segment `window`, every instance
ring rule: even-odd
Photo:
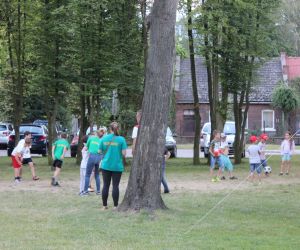
[[[262,130],[265,131],[275,131],[275,125],[274,123],[275,119],[275,115],[273,110],[262,110]]]
[[[192,136],[194,135],[195,127],[195,121],[194,110],[190,109],[191,110],[184,110],[183,130],[183,135],[186,136]]]
[[[184,110],[184,116],[194,116],[194,110]]]

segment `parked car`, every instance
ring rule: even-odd
[[[57,135],[58,135],[63,132],[65,131],[63,129],[59,122],[56,122],[55,125],[55,130]],[[32,123],[35,125],[43,125],[47,127],[48,129],[48,120],[36,120]]]
[[[206,158],[207,157],[209,156],[209,149],[211,137],[211,123],[205,123],[202,129],[201,134],[201,141],[200,139],[201,151],[203,151]],[[231,121],[227,121],[224,126],[223,134],[224,133],[225,133],[227,137],[226,140],[228,144],[229,148],[229,153],[230,155],[234,155],[234,143],[236,130],[235,129],[235,122]],[[243,145],[243,150],[242,157],[245,157],[245,141]]]
[[[8,143],[10,134],[13,132],[13,128],[12,124],[8,123],[0,123],[0,146],[1,148],[4,147],[6,148]]]
[[[46,127],[47,126],[42,125],[26,124],[22,124],[20,127],[20,139],[24,139],[24,134],[27,130],[28,131],[32,134],[32,145],[30,151],[34,154],[41,154],[42,156],[46,156],[48,151],[48,131]],[[9,135],[9,140],[7,148],[7,155],[10,156],[15,146],[15,132],[14,130],[10,136]]]

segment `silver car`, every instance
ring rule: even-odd
[[[7,147],[8,141],[9,141],[9,137],[13,130],[13,128],[12,124],[8,123],[0,123],[0,146],[3,147]]]
[[[206,158],[207,157],[209,156],[209,149],[211,137],[211,123],[205,123],[202,129],[201,134],[201,142],[200,140],[201,147],[201,151],[203,151]],[[230,155],[234,155],[234,149],[235,131],[235,122],[231,121],[227,121],[224,126],[223,134],[224,132],[226,136],[226,142],[228,143],[229,149],[229,153]],[[245,143],[244,141],[243,150],[242,157],[245,157]]]

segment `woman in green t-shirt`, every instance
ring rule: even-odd
[[[103,204],[103,208],[107,210],[107,202],[110,184],[112,180],[113,191],[112,189],[112,195],[114,203],[114,208],[117,208],[118,204],[119,196],[119,185],[121,178],[122,173],[124,170],[123,159],[126,155],[127,144],[125,138],[119,135],[119,126],[117,122],[113,122],[110,126],[110,133],[102,138],[100,144],[100,151],[103,153],[104,157],[102,161],[101,165],[103,180],[102,198]]]

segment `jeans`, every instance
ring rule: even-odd
[[[100,192],[100,183],[99,170],[99,166],[102,156],[99,154],[90,154],[87,164],[85,179],[85,181],[84,192],[88,192],[88,188],[90,183],[90,177],[92,173],[93,169],[95,169],[94,170],[96,185],[97,192],[101,193]]]
[[[161,182],[164,188],[164,192],[169,192],[169,190],[166,178],[166,174],[165,167],[166,169],[166,164],[165,159],[162,164],[162,169],[161,178]]]
[[[103,185],[102,194],[102,198],[103,206],[107,206],[107,201],[109,193],[109,189],[111,181],[112,179],[112,185],[113,187],[112,194],[114,205],[116,208],[118,206],[119,196],[119,185],[121,178],[122,172],[112,171],[110,171],[102,169]]]

